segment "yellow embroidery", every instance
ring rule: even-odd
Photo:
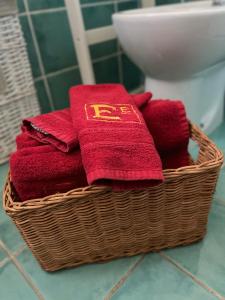
[[[130,108],[131,107],[125,106],[121,106],[120,109],[122,114],[127,114],[132,113],[132,112]]]
[[[96,121],[110,122],[129,123],[143,123],[137,111],[133,105],[129,104],[115,104],[113,105],[104,103],[100,104],[99,103],[96,103],[92,104],[85,104],[85,111],[87,120]]]
[[[95,113],[95,116],[94,114],[93,118],[97,118],[111,120],[120,120],[122,119],[118,116],[116,116],[110,115],[114,112],[117,111],[117,108],[114,106],[106,104],[94,104],[90,106],[94,109]]]

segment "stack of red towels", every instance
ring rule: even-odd
[[[90,184],[110,186],[114,191],[145,188],[159,184],[163,181],[163,169],[172,169],[189,165],[188,143],[189,139],[189,126],[184,107],[182,101],[158,100],[151,100],[151,92],[137,95],[129,95],[123,86],[119,84],[103,84],[101,85],[81,85],[70,88],[70,108],[41,115],[23,120],[22,132],[16,139],[17,151],[11,155],[10,164],[11,178],[16,191],[21,201],[37,198],[60,192],[66,192],[72,189]]]

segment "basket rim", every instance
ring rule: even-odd
[[[33,199],[22,202],[13,201],[10,181],[10,173],[8,173],[3,191],[3,206],[5,211],[10,214],[16,211],[29,210],[35,209],[49,206],[50,207],[70,201],[80,201],[84,200],[89,196],[95,194],[105,193],[110,191],[112,192],[110,187],[101,186],[97,186],[93,185],[74,189],[69,191],[65,193],[58,193],[41,198]],[[159,185],[151,187],[147,189],[157,189],[161,185],[172,180],[172,179],[181,178],[191,174],[191,175],[203,173],[212,170],[221,166],[223,162],[223,154],[221,150],[216,146],[214,142],[207,137],[201,130],[199,127],[189,122],[191,134],[191,139],[201,146],[201,141],[208,143],[213,151],[214,158],[205,162],[188,166],[183,167],[176,169],[169,169],[163,170],[163,174],[165,178],[165,181]],[[119,192],[125,195],[131,192],[140,193],[145,189],[133,191],[131,190]],[[118,193],[117,191],[112,193]]]

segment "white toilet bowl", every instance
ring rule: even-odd
[[[113,19],[114,26],[122,46],[127,54],[140,68],[144,73],[146,77],[145,82],[145,89],[153,92],[154,98],[159,98],[182,99],[185,103],[189,118],[194,122],[198,124],[208,133],[215,129],[223,120],[225,83],[225,6],[212,6],[212,1],[201,1],[133,10],[114,14]]]

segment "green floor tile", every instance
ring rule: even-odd
[[[212,288],[216,290],[220,293],[225,297],[225,236],[224,232],[225,224],[225,206],[214,203],[212,210],[210,214],[208,228],[208,232],[206,236],[203,241],[189,246],[177,248],[165,251],[165,253],[174,259],[189,271]]]
[[[8,263],[1,268],[0,269],[0,299],[3,300],[38,300],[38,298],[35,294],[34,292],[21,275],[16,268],[12,263]]]
[[[225,155],[225,122],[223,122],[213,133],[209,135],[210,137],[223,152]]]
[[[21,246],[25,244],[25,243],[20,234],[16,226],[15,225],[7,215],[4,216],[4,221],[2,222],[0,222],[0,239],[8,248],[11,252],[17,251]],[[2,207],[0,208],[1,210],[2,208]]]
[[[214,197],[216,201],[219,201],[225,204],[225,167],[223,167],[220,172],[220,173],[217,184],[215,195]]]
[[[2,201],[1,200],[0,209],[0,238],[11,251],[15,251],[21,246],[25,243],[24,242],[21,237],[16,227],[9,217],[6,214],[3,209],[2,205]],[[2,195],[3,186],[5,182],[7,171],[8,173],[8,164],[5,164],[0,166],[0,190]]]
[[[4,251],[1,247],[1,244],[0,247],[0,264],[1,266],[1,262],[6,258],[6,253]]]
[[[160,257],[158,254],[148,254],[142,262],[119,290],[115,294],[111,299],[114,300],[147,300],[145,299],[154,300],[207,300],[218,299],[210,294],[204,289],[194,283],[191,279],[181,272],[168,262]]]
[[[4,163],[6,164],[0,165],[0,193],[2,196],[4,186],[6,179],[6,178],[8,171],[8,163]],[[1,200],[0,207],[0,224],[7,220],[8,220],[8,218],[4,211],[3,212],[2,202]]]
[[[8,163],[4,163],[3,165],[0,165],[0,191],[2,194],[4,183],[5,185],[6,177],[6,176],[8,172]]]
[[[119,259],[108,263],[100,264],[92,264],[56,272],[52,273],[48,273],[42,270],[31,254],[29,250],[22,253],[18,258],[23,267],[32,278],[33,281],[47,300],[77,299],[78,300],[103,300],[106,294],[119,279],[120,277],[124,275],[131,266],[136,262],[139,257],[138,256],[124,259]]]

